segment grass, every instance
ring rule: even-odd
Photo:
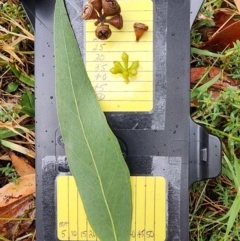
[[[2,140],[6,141],[16,147],[16,151],[22,150],[24,148],[26,152],[30,153],[34,152],[34,132],[32,131],[34,127],[34,81],[33,77],[34,71],[34,40],[33,31],[24,11],[17,0],[9,0],[1,3],[0,20],[0,85],[1,86],[0,93],[1,97],[0,102],[0,136],[1,144],[4,144]],[[3,148],[0,153],[2,155],[6,154],[6,149]]]
[[[190,190],[190,241],[240,241],[240,236],[240,147],[240,97],[238,88],[230,88],[220,91],[217,98],[213,98],[212,94],[209,90],[210,85],[216,82],[217,78],[213,78],[205,84],[204,76],[191,92],[191,115],[194,120],[205,127],[221,139],[223,147],[222,160],[222,174],[216,179],[195,183]],[[16,174],[9,161],[8,153],[11,149],[20,153],[30,160],[34,160],[34,79],[34,42],[33,31],[23,10],[20,6],[18,0],[8,0],[1,4],[0,19],[0,86],[0,139],[3,145],[0,151],[0,187],[15,179]],[[199,49],[199,47],[205,40],[200,29],[214,26],[213,17],[214,11],[220,8],[236,12],[236,8],[232,0],[206,0],[201,10],[201,19],[195,22],[191,32],[192,40],[192,67],[201,66],[209,67],[214,66],[220,68],[237,81],[240,81],[240,41],[236,42],[233,48],[217,53]],[[239,19],[239,15],[235,13],[235,18]],[[0,239],[8,240],[1,237]]]
[[[33,30],[28,20],[24,11],[20,5],[18,0],[9,0],[5,1],[0,1],[0,87],[0,140],[1,144],[0,153],[0,188],[10,182],[16,182],[18,177],[17,173],[12,165],[8,154],[9,150],[13,150],[18,153],[26,157],[30,163],[34,163],[34,135],[34,85],[34,39]],[[1,228],[0,240],[20,240],[33,241],[35,236],[35,228],[33,223],[27,231],[20,232],[17,230],[12,230],[10,226],[8,231],[9,236],[2,237],[3,225]],[[24,219],[17,219],[20,228]]]
[[[215,80],[214,78],[202,85],[198,85],[207,76],[203,76],[199,83],[191,90],[191,97],[192,117],[194,121],[204,126],[210,131],[221,139],[223,148],[222,157],[222,173],[218,178],[197,183],[192,186],[190,193],[190,241],[227,241],[232,240],[236,241],[240,240],[240,164],[240,101],[240,97],[238,88],[227,88],[218,92],[217,97],[213,97],[212,92],[208,89],[222,75],[221,71]],[[227,72],[229,77],[233,77],[239,86],[240,78],[240,67],[239,63],[240,51],[240,41],[235,43],[233,48],[224,51],[220,53],[212,53],[208,51],[196,48],[203,43],[200,28],[205,28],[214,26],[213,17],[213,12],[219,8],[224,8],[229,11],[235,11],[236,7],[232,2],[221,0],[206,0],[201,9],[201,19],[196,21],[192,31],[192,45],[194,48],[192,51],[192,66],[218,67]],[[239,18],[239,14],[236,14],[236,18]]]

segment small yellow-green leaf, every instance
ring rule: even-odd
[[[129,75],[134,76],[136,76],[138,72],[137,71],[136,69],[129,69],[128,71]]]
[[[133,69],[137,70],[137,69],[139,66],[139,61],[134,61],[128,70],[132,70]]]
[[[122,73],[124,70],[124,69],[119,61],[114,61],[114,67],[117,69],[118,73]]]
[[[119,73],[117,68],[113,67],[110,69],[110,71],[112,74],[116,74]]]
[[[124,67],[127,71],[128,68],[128,64],[129,58],[128,54],[127,54],[124,52],[123,51],[122,58],[124,65]]]
[[[101,241],[130,241],[130,236],[132,207],[131,200],[131,195],[130,176],[128,168],[123,157],[117,140],[108,126],[105,116],[100,107],[96,95],[86,72],[76,40],[67,15],[63,0],[57,0],[55,5],[54,22],[54,37],[56,81],[56,92],[57,110],[60,127],[65,146],[65,150],[71,172],[74,177],[77,186],[81,196],[88,219],[93,229]]]

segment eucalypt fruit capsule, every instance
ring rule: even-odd
[[[85,20],[93,19],[97,20],[93,24],[98,27],[97,28],[95,32],[96,37],[101,40],[107,40],[111,35],[111,30],[107,24],[106,23],[110,24],[111,25],[120,30],[123,26],[123,19],[121,14],[121,8],[117,1],[118,0],[88,0],[84,7],[83,8],[81,14],[81,18]]]
[[[113,74],[121,74],[124,79],[125,83],[128,84],[129,82],[129,77],[132,76],[136,76],[138,72],[137,71],[137,70],[139,66],[139,61],[133,61],[130,67],[128,67],[129,65],[129,55],[124,52],[123,51],[122,58],[122,59],[124,67],[122,65],[119,61],[114,61],[114,67],[111,68],[110,71]]]

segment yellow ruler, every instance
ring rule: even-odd
[[[96,38],[95,31],[94,21],[90,20],[86,21],[86,67],[89,77],[96,92],[97,93],[102,110],[106,112],[113,111],[131,111],[151,111],[153,107],[153,4],[152,0],[118,0],[121,7],[121,14],[123,18],[123,28],[119,30],[111,26],[112,34],[108,40],[102,41]],[[121,56],[124,51],[129,55],[129,60],[130,66],[133,61],[139,60],[138,75],[130,79],[130,81],[127,85],[120,74],[114,75],[109,71],[113,65],[113,61],[122,61]],[[138,42],[135,41],[135,35],[133,25],[136,22],[140,22],[148,25],[148,30]]]
[[[166,238],[166,181],[164,177],[142,176],[131,176],[132,196],[133,205],[132,220],[132,225],[130,237],[130,241],[164,241]],[[57,235],[59,240],[93,241],[99,241],[99,240],[88,222],[79,193],[76,186],[74,178],[71,176],[59,176],[56,181],[57,219]]]

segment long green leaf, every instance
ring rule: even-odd
[[[225,241],[229,240],[229,236],[228,236],[233,226],[235,221],[237,222],[237,218],[236,220],[238,213],[239,215],[240,207],[240,194],[238,193],[228,213],[229,213],[229,219],[228,219],[226,232],[224,236],[224,241]]]
[[[202,56],[216,57],[218,58],[223,56],[225,55],[219,54],[218,54],[211,52],[207,50],[203,50],[196,48],[192,47],[191,50],[191,54],[204,55]]]
[[[131,197],[130,174],[122,154],[117,140],[107,124],[106,119],[101,109],[96,96],[86,72],[76,40],[67,15],[63,0],[57,0],[55,5],[54,24],[55,67],[56,73],[56,96],[58,117],[61,131],[65,145],[66,154],[71,172],[74,177],[83,202],[88,219],[92,227],[101,241],[128,241],[130,237],[132,206]]]
[[[35,83],[34,82],[34,78],[31,76],[29,76],[16,69],[16,68],[13,64],[9,63],[9,66],[14,75],[22,82],[27,85],[33,87],[34,87]]]
[[[26,90],[22,95],[20,102],[21,106],[22,106],[21,111],[23,113],[28,115],[32,117],[34,117],[35,114],[34,105],[35,102],[33,93],[29,90]]]
[[[213,78],[201,86],[193,90],[192,89],[191,95],[191,99],[195,98],[198,94],[198,93],[203,92],[204,92],[216,82],[221,76],[221,72],[218,72],[220,73]]]

